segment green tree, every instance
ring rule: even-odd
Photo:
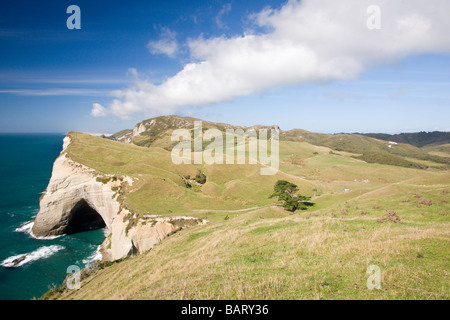
[[[308,205],[312,205],[309,201],[311,197],[304,196],[296,193],[298,189],[297,185],[294,184],[285,180],[278,180],[275,185],[272,195],[268,198],[278,197],[278,201],[282,202],[282,205],[284,209],[289,211],[294,212],[299,209],[303,210],[307,208]]]

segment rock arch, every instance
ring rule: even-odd
[[[72,234],[80,232],[102,228],[106,227],[106,224],[101,215],[93,208],[89,204],[86,200],[82,198],[78,201],[70,211],[66,226],[64,232],[66,234]]]
[[[39,237],[52,236],[68,233],[73,233],[99,227],[104,224],[107,229],[110,230],[112,222],[119,212],[120,208],[116,193],[109,184],[98,181],[96,172],[72,161],[62,153],[55,161],[51,178],[46,192],[40,200],[40,210],[35,219],[32,231],[34,235]]]

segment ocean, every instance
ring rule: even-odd
[[[59,286],[66,276],[68,267],[74,265],[83,268],[102,256],[98,252],[99,246],[105,238],[105,230],[101,229],[49,239],[36,239],[30,234],[31,222],[39,211],[39,199],[47,186],[51,175],[53,163],[62,149],[64,134],[0,134],[0,300],[22,300],[40,297],[53,286]],[[11,262],[19,257],[15,264]]]

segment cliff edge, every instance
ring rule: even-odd
[[[92,169],[72,161],[66,152],[67,147],[70,143],[70,137],[66,136],[64,139],[63,149],[59,157],[55,160],[50,181],[45,193],[40,200],[40,210],[36,217],[32,232],[37,236],[50,236],[74,233],[104,226],[109,230],[113,220],[120,210],[120,204],[117,200],[117,194],[111,189],[118,186],[119,181],[104,183],[98,181],[99,174]]]
[[[132,185],[133,178],[125,176],[117,177],[102,173],[70,159],[67,149],[71,142],[70,136],[64,138],[63,149],[54,163],[51,178],[47,188],[40,200],[40,210],[35,219],[32,232],[36,237],[43,237],[75,233],[105,227],[108,232],[108,235],[101,247],[104,260],[114,260],[135,254],[139,254],[152,248],[166,237],[183,228],[205,223],[202,219],[181,216],[173,217],[139,217],[122,207],[119,198],[119,191],[126,185]]]

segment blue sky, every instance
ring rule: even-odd
[[[0,6],[0,132],[66,132],[71,130],[110,133],[132,127],[138,122],[151,116],[172,113],[239,125],[277,124],[284,130],[299,128],[317,132],[381,132],[450,131],[450,57],[447,50],[432,44],[425,50],[410,45],[398,54],[379,59],[375,53],[368,59],[357,59],[364,62],[364,68],[349,77],[330,76],[323,81],[270,82],[235,96],[223,94],[223,99],[187,100],[166,105],[137,105],[123,112],[118,109],[128,106],[127,98],[117,98],[111,91],[137,95],[141,90],[149,95],[158,93],[155,88],[170,79],[178,79],[178,75],[187,65],[201,62],[203,53],[197,50],[205,48],[209,51],[204,60],[216,63],[220,55],[212,49],[211,39],[231,50],[238,40],[245,40],[248,33],[255,35],[255,39],[263,39],[269,33],[272,40],[280,33],[270,31],[279,28],[285,1],[81,1],[18,1],[8,3],[3,1]],[[81,30],[70,30],[66,28],[67,6],[77,4],[81,10]],[[266,9],[274,9],[269,26],[256,23],[254,17]],[[105,116],[93,117],[91,113],[94,103],[105,106]],[[147,89],[126,90],[136,84],[136,74]],[[117,99],[117,109],[108,107]],[[292,7],[302,11],[301,2]],[[170,43],[177,48],[170,52]],[[202,72],[194,77],[203,77]]]

